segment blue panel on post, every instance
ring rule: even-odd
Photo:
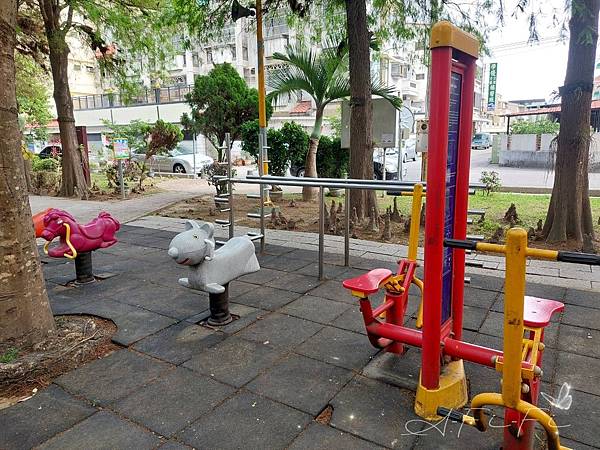
[[[456,189],[456,179],[457,171],[459,130],[461,99],[462,75],[456,72],[451,72],[450,95],[448,137],[448,147],[446,181],[446,197],[445,212],[444,235],[445,239],[452,238],[454,233],[454,220]],[[442,324],[450,318],[451,312],[452,284],[452,249],[448,247],[444,247],[444,252],[442,272]]]

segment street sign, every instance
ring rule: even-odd
[[[497,63],[491,63],[490,66],[489,76],[488,91],[487,109],[492,111],[495,110],[496,104],[496,93],[497,71]]]
[[[130,159],[130,151],[128,143],[128,139],[120,138],[113,138],[113,147],[114,159],[120,160],[125,159]]]

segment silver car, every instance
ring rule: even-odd
[[[179,146],[165,155],[158,155],[154,156],[149,159],[149,165],[152,172],[187,174],[194,174],[194,157],[193,150]],[[212,157],[202,154],[196,153],[195,158],[195,173],[199,175],[215,162]],[[144,159],[145,154],[134,154],[133,158],[139,161]]]

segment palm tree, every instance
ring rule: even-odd
[[[268,96],[269,101],[285,94],[303,91],[312,97],[316,107],[315,122],[310,136],[309,147],[305,164],[305,177],[317,177],[316,158],[321,132],[324,110],[329,103],[336,100],[349,97],[350,93],[347,45],[331,46],[318,52],[313,49],[308,49],[303,43],[298,43],[294,46],[287,45],[286,54],[278,53],[273,54],[273,59],[286,63],[282,69],[272,72],[268,82],[271,91]],[[399,108],[401,104],[401,99],[394,95],[394,89],[372,80],[371,87],[372,93],[388,99],[393,105]],[[318,189],[304,186],[303,191],[303,201],[315,200]]]

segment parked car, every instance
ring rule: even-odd
[[[156,155],[150,158],[149,164],[152,171],[159,172],[169,172],[181,174],[193,173],[194,163],[194,157],[193,150],[180,146],[178,146],[165,155]],[[215,162],[210,156],[196,153],[195,158],[196,170],[196,174],[200,174]],[[145,157],[145,153],[133,153],[132,158],[138,161],[142,161]]]
[[[472,140],[472,144],[471,145],[472,149],[487,149],[491,147],[492,146],[492,142],[491,135],[486,133],[479,133],[475,134]]]
[[[397,149],[386,149],[386,180],[398,179],[398,172]],[[406,141],[406,145],[403,145],[403,162],[407,162],[409,160],[415,161],[417,157],[414,138]],[[376,150],[373,155],[374,175],[374,179],[383,179],[383,164],[381,151]],[[304,163],[293,163],[290,168],[290,172],[291,176],[300,177],[304,177],[305,171]]]
[[[417,157],[416,146],[416,138],[412,137],[403,141],[402,140],[403,154],[403,162],[407,162],[409,160],[416,161]]]
[[[62,157],[62,149],[60,145],[61,144],[52,144],[45,146],[37,156],[41,159]]]

